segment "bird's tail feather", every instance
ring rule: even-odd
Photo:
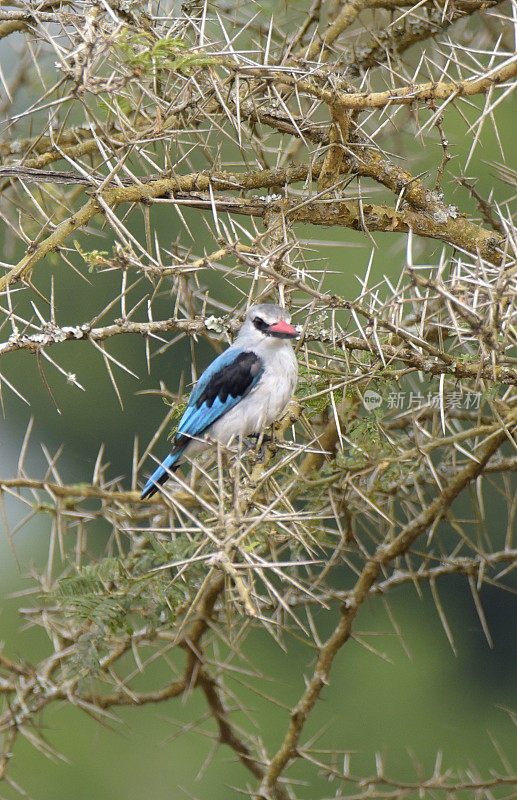
[[[175,471],[179,467],[178,460],[184,449],[184,447],[168,455],[160,465],[153,473],[147,482],[141,494],[141,499],[145,499],[152,496],[158,491],[158,487],[167,481],[170,476],[171,471]]]

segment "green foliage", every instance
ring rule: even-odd
[[[129,632],[126,616],[130,606],[127,596],[122,589],[123,584],[127,581],[128,574],[121,559],[108,558],[95,565],[88,565],[77,571],[77,574],[61,580],[55,594],[57,601],[66,608],[69,614],[82,621],[88,620],[98,627],[112,632],[116,632],[123,628],[125,632]]]
[[[321,414],[332,404],[331,393],[333,394],[335,403],[340,403],[343,398],[343,386],[332,390],[331,385],[329,388],[329,376],[322,370],[315,369],[308,370],[304,364],[299,365],[299,380],[296,394],[299,401],[304,405],[306,416],[310,418]]]
[[[502,386],[500,383],[495,382],[494,384],[488,387],[485,391],[481,393],[481,397],[488,402],[490,402],[496,399],[500,393]]]
[[[74,239],[74,245],[77,251],[87,266],[90,274],[103,269],[114,268],[125,269],[131,262],[131,251],[117,242],[113,247],[111,253],[95,249],[90,251],[86,251],[82,249],[78,241]]]
[[[174,567],[167,568],[168,564],[189,559],[196,545],[185,537],[165,545],[159,544],[151,534],[149,538],[150,549],[119,558],[106,558],[96,564],[90,564],[76,570],[74,574],[60,580],[53,597],[69,617],[73,618],[79,625],[87,623],[95,633],[112,635],[131,634],[137,626],[145,625],[154,628],[162,622],[175,620],[178,609],[189,602],[206,573],[200,561],[188,564],[177,581]]]
[[[180,420],[187,406],[187,401],[181,402],[183,403],[174,404],[175,407],[172,419],[175,420]],[[178,426],[176,423],[171,429],[167,436],[169,441],[173,441],[177,432]],[[164,402],[168,405],[172,407],[173,403],[167,398],[163,398]]]
[[[131,68],[145,74],[153,74],[157,71],[164,70],[171,72],[180,72],[186,75],[190,74],[193,69],[215,63],[214,58],[196,50],[189,49],[188,45],[182,40],[177,38],[170,38],[156,39],[152,34],[145,32],[136,33],[130,32],[126,27],[116,39],[116,48],[122,60]]]
[[[351,450],[347,453],[341,452],[336,455],[336,463],[340,468],[353,470],[360,469],[369,464],[374,460],[378,461],[385,457],[393,456],[397,453],[394,447],[383,433],[380,418],[375,411],[359,419],[349,433],[349,437],[353,445]]]
[[[85,263],[88,267],[88,271],[90,274],[103,267],[110,266],[110,262],[108,259],[109,254],[108,251],[102,251],[98,250],[86,251],[82,250],[77,240],[74,240],[74,245],[77,251]]]

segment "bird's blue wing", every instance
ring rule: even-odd
[[[215,359],[201,376],[190,398],[186,409],[178,426],[178,435],[198,436],[217,420],[240,402],[255,386],[264,370],[262,360],[253,352],[229,348]]]
[[[200,435],[213,423],[241,401],[255,386],[264,370],[262,361],[255,353],[234,348],[228,348],[213,361],[200,377],[189,399],[188,404],[178,426],[174,449],[154,472],[146,484],[142,493],[142,499],[152,496],[178,466],[178,460],[188,444],[189,439]]]
[[[237,357],[241,355],[243,351],[237,348],[229,347],[215,358],[203,372],[199,378],[188,400],[188,407],[195,404],[206,389],[212,378],[234,362]]]

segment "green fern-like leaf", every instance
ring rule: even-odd
[[[130,33],[126,28],[117,38],[116,47],[121,57],[131,68],[139,70],[146,74],[152,74],[159,70],[164,70],[189,74],[193,69],[215,63],[214,58],[196,50],[189,49],[188,44],[177,38],[165,38],[156,40],[148,33]]]
[[[60,581],[54,593],[55,599],[67,614],[80,624],[89,623],[94,631],[110,633],[114,635],[132,632],[135,627],[143,624],[153,627],[168,620],[172,621],[176,618],[177,610],[187,605],[195,594],[206,573],[205,568],[201,563],[195,562],[183,571],[181,581],[174,581],[174,568],[160,570],[156,569],[188,558],[198,545],[184,537],[165,545],[158,543],[154,537],[150,537],[150,548],[142,553],[133,554],[126,558],[107,558],[94,565],[88,565]]]

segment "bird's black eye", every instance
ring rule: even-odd
[[[253,322],[254,326],[261,332],[266,333],[269,331],[270,325],[263,320],[263,319],[259,317],[254,317]]]

